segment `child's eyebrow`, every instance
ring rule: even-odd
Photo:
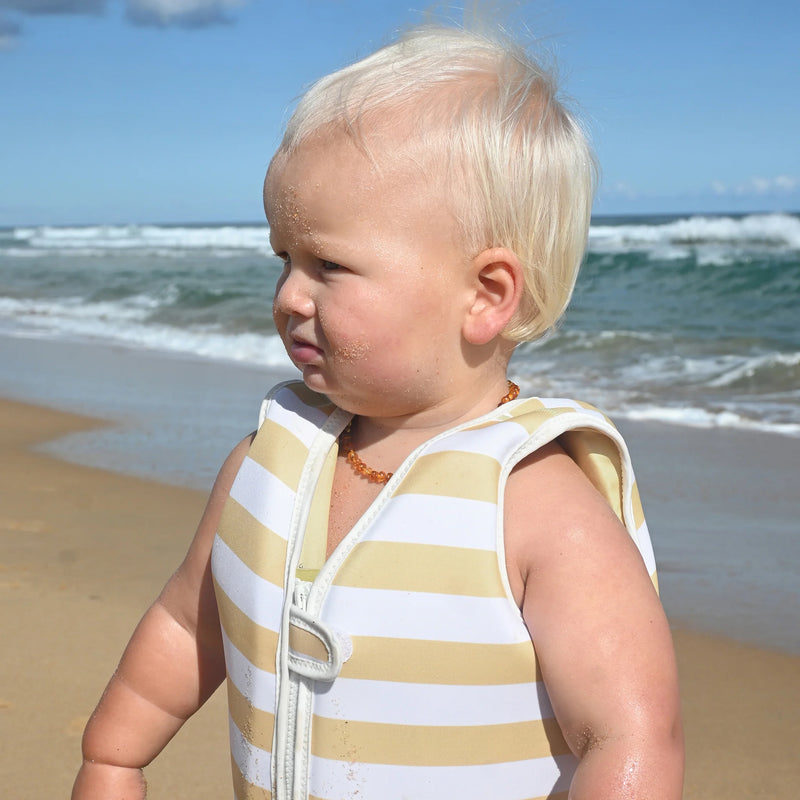
[[[268,244],[271,250],[273,255],[280,258],[284,252],[285,249],[282,245],[280,239],[275,236],[271,232],[268,238]]]

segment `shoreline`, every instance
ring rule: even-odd
[[[671,619],[685,627],[800,655],[800,628],[795,621],[800,604],[800,533],[795,476],[800,473],[800,448],[797,437],[725,428],[698,429],[613,416],[630,447],[658,565],[662,600]],[[79,429],[37,446],[37,450],[76,463],[209,491],[219,467],[234,445],[255,427],[260,399],[271,386],[298,373],[133,349],[97,342],[54,341],[0,336],[0,395],[106,420],[105,426]]]
[[[38,800],[67,794],[80,760],[80,733],[135,624],[184,553],[204,505],[206,493],[63,461],[36,449],[48,438],[107,424],[91,418],[16,401],[0,400],[0,449],[5,499],[0,517],[0,615],[9,646],[0,665],[0,726],[6,741],[15,743],[0,755],[0,769],[8,794]],[[776,800],[794,798],[800,777],[793,744],[800,733],[800,721],[794,711],[800,702],[800,657],[680,628],[673,631],[679,663],[687,745],[686,800],[744,800],[760,795]],[[153,798],[190,796],[199,800],[230,796],[225,693],[220,690],[146,772]],[[39,769],[44,756],[49,769]]]

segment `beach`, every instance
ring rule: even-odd
[[[13,800],[41,800],[68,797],[80,760],[80,735],[139,618],[182,557],[204,506],[204,493],[78,466],[31,451],[31,447],[50,438],[97,426],[97,421],[9,401],[0,401],[0,452],[2,500],[0,511],[0,614],[4,643],[0,669],[0,783],[3,797]],[[224,692],[218,692],[148,772],[152,798],[218,798],[231,796]]]
[[[0,338],[0,441],[2,503],[0,510],[0,615],[5,645],[0,667],[0,771],[5,798],[32,800],[67,796],[80,760],[80,734],[137,621],[182,557],[203,509],[209,477],[180,466],[192,451],[207,453],[206,438],[234,441],[252,427],[261,394],[280,374],[132,352],[97,345]],[[794,799],[800,779],[795,743],[800,733],[800,661],[797,624],[797,535],[795,478],[800,468],[800,442],[773,434],[622,421],[621,425],[632,449],[659,564],[661,592],[672,623],[679,662],[688,758],[686,800]],[[231,796],[224,692],[218,692],[147,771],[151,797],[201,800]],[[147,462],[146,451],[166,445],[176,460]],[[229,410],[222,434],[204,438],[222,408]],[[155,432],[162,413],[176,430]]]

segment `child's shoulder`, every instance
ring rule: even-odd
[[[521,460],[511,472],[506,489],[505,503],[510,510],[519,509],[527,515],[532,511],[536,511],[537,527],[547,526],[549,520],[559,520],[563,522],[588,515],[593,516],[599,507],[608,512],[619,524],[619,519],[612,509],[606,496],[598,490],[582,468],[566,450],[559,439],[555,438],[545,443]]]
[[[596,497],[608,506],[608,502],[592,483],[586,473],[567,450],[563,435],[550,438],[516,464],[510,474],[506,491],[506,503],[514,503],[518,500],[527,505],[533,504],[544,509],[555,510],[564,506],[572,511],[578,504],[574,501],[567,503],[563,502],[568,498],[585,499]]]

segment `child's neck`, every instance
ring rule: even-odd
[[[354,417],[340,436],[340,454],[348,463],[352,471],[374,484],[384,485],[392,476],[392,472],[370,466],[357,452],[353,439],[353,428],[358,425],[360,427],[372,425],[373,434],[379,432],[380,438],[375,440],[376,449],[386,440],[387,434],[381,433],[381,429],[373,419]],[[400,449],[401,453],[409,452],[422,442],[429,439],[435,434],[429,426],[421,427],[392,428],[388,435],[393,437],[393,443],[397,444],[401,439],[406,443]],[[505,386],[506,391],[496,406],[500,406],[515,399],[519,396],[519,386],[508,380]],[[369,436],[360,431],[364,446],[368,447]],[[445,429],[454,428],[456,421],[449,420]],[[388,448],[384,446],[383,450],[388,453]],[[475,418],[472,414],[468,418]]]
[[[488,413],[507,400],[510,388],[504,374],[483,385],[474,387],[472,392],[465,391],[444,399],[434,405],[411,414],[387,417],[364,415],[356,415],[352,423],[351,438],[355,450],[391,443],[409,451],[423,442],[445,431]]]

